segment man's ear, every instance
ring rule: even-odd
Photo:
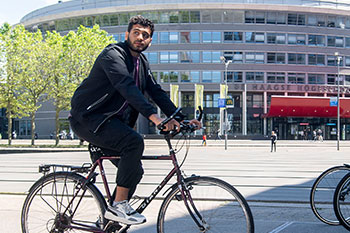
[[[129,32],[127,30],[125,33],[125,40],[129,39],[128,38]]]

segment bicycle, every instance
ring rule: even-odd
[[[350,230],[350,208],[349,206],[350,202],[349,198],[350,190],[350,173],[347,173],[339,183],[335,191],[334,196],[333,202],[335,215],[336,215],[340,223],[348,230]]]
[[[335,214],[333,206],[333,202],[335,191],[338,185],[342,178],[350,172],[350,165],[346,164],[340,166],[335,166],[328,169],[323,172],[315,181],[312,187],[310,194],[310,202],[311,208],[316,217],[323,222],[330,225],[340,225],[339,221]]]
[[[169,150],[169,155],[153,156],[143,156],[143,159],[156,160],[170,160],[174,166],[171,170],[149,196],[144,198],[142,202],[136,209],[139,213],[143,212],[169,181],[172,177],[176,177],[176,183],[163,193],[164,197],[157,218],[157,233],[180,232],[239,232],[254,233],[254,223],[252,213],[246,200],[233,186],[222,180],[213,177],[191,176],[187,178],[181,168],[187,156],[189,149],[188,140],[196,128],[185,121],[181,123],[179,132],[175,130],[164,134]],[[41,165],[39,171],[45,173],[43,177],[36,181],[30,189],[23,206],[21,217],[22,229],[23,233],[51,232],[57,233],[70,232],[94,232],[98,233],[125,232],[132,226],[124,225],[104,219],[104,213],[107,207],[107,203],[100,191],[95,185],[97,174],[95,170],[99,167],[108,203],[112,199],[102,162],[106,160],[118,159],[120,157],[106,155],[101,148],[91,145],[89,149],[90,153],[103,153],[101,157],[92,164],[84,164],[79,167],[63,165]],[[176,155],[178,151],[172,147],[171,140],[181,132],[184,143],[181,146],[187,145],[183,161],[179,164]],[[180,109],[161,123],[160,128],[176,116]],[[201,109],[198,119],[201,119],[202,113]],[[79,173],[87,173],[86,178]]]

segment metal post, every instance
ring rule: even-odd
[[[335,55],[337,58],[337,149],[339,152],[340,146],[340,97],[340,84],[339,86],[340,78],[340,74],[339,69],[341,57],[337,51],[335,54]]]
[[[228,89],[227,82],[227,75],[228,65],[233,61],[231,60],[225,60],[227,59],[223,56],[221,56],[220,59],[224,62],[225,66],[225,74],[224,78],[225,86],[225,106],[224,111],[225,121],[224,125],[225,143],[225,150],[227,150],[228,132],[227,134],[228,129],[227,128],[228,124],[228,120],[227,107],[226,102]]]

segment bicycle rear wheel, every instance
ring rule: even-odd
[[[167,233],[184,232],[188,233],[195,232],[218,232],[223,233],[227,232],[234,233],[254,233],[254,224],[251,211],[244,197],[231,185],[219,179],[208,177],[192,177],[185,180],[186,185],[189,190],[196,208],[200,213],[203,218],[203,224],[207,230],[201,231],[190,215],[181,196],[181,193],[178,187],[174,188],[167,196],[163,202],[159,213],[157,227],[158,233]]]
[[[350,173],[348,173],[339,183],[339,184],[336,189],[334,196],[334,202],[333,200],[335,214],[337,217],[339,221],[346,229],[350,230]]]
[[[311,208],[316,217],[323,222],[330,225],[338,225],[340,224],[334,212],[333,205],[333,201],[334,193],[340,180],[350,171],[350,167],[346,166],[336,166],[328,169],[321,174],[315,181],[312,187],[310,194],[310,202]]]
[[[92,184],[87,184],[85,190],[81,188],[82,184],[86,179],[79,174],[68,172],[58,172],[46,175],[36,182],[31,188],[25,200],[22,210],[21,218],[22,230],[23,233],[30,233],[53,232],[61,233],[66,232],[87,232],[82,229],[90,228],[103,229],[104,221],[103,215],[106,207],[106,203],[98,189]],[[74,195],[75,199],[73,200]]]

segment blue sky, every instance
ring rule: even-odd
[[[1,0],[0,15],[0,24],[1,26],[4,22],[8,22],[12,25],[18,23],[22,17],[34,10],[50,5],[54,4],[58,2],[58,0]],[[66,1],[68,0],[65,0],[62,2]]]

